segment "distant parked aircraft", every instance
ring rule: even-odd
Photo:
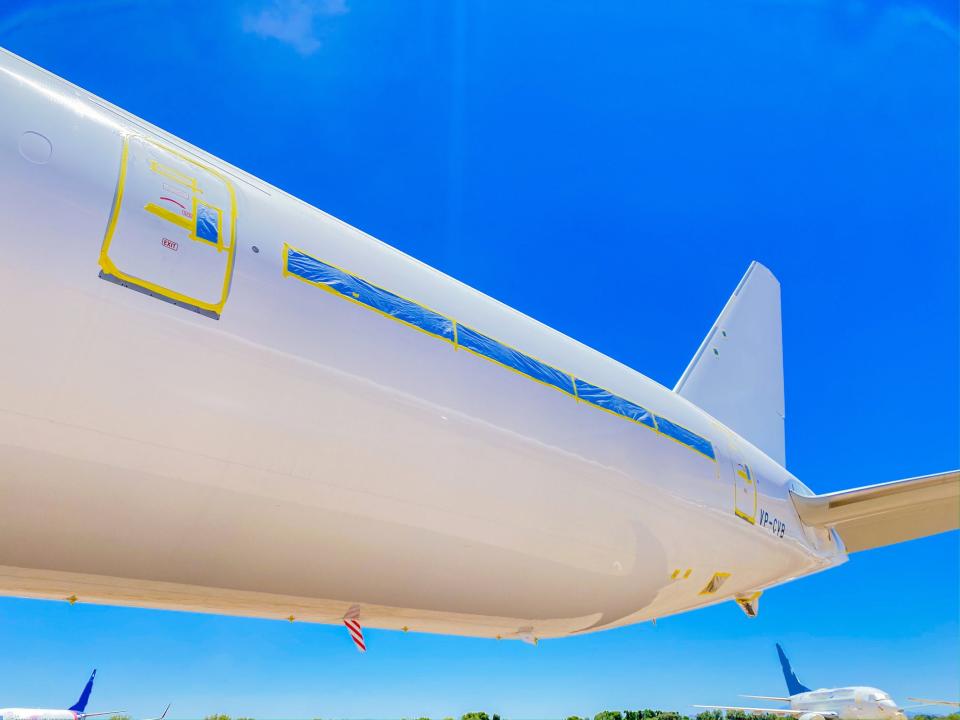
[[[780,285],[768,268],[752,263],[675,387],[670,389],[10,53],[0,50],[0,493],[0,594],[344,624],[363,650],[362,626],[536,641],[623,626],[731,600],[752,618],[763,590],[846,562],[849,553],[957,528],[960,473],[953,471],[817,496],[786,469]],[[603,294],[609,284],[634,283],[638,306],[623,313],[622,333],[643,334],[643,312],[666,312],[694,287],[652,297],[628,268],[597,268],[587,236],[571,261],[563,292]],[[166,97],[215,128],[228,125],[200,68],[197,100],[191,83]],[[854,417],[822,416],[817,431],[833,437]],[[310,138],[291,138],[290,162],[308,162]],[[882,455],[883,447],[849,447],[850,454]],[[904,406],[904,423],[925,424]]]
[[[54,709],[24,708],[0,708],[0,720],[83,720],[89,718],[121,714],[125,711],[110,711],[90,713],[85,712],[92,690],[96,674],[96,668],[92,673],[76,703],[66,710]],[[149,720],[164,720],[170,707],[169,703],[161,715],[161,716]]]
[[[76,703],[66,710],[52,709],[20,708],[0,708],[0,720],[83,720],[87,718],[119,714],[124,711],[113,711],[90,713],[85,712],[92,690],[97,670],[93,670],[92,674],[83,689],[79,698]]]
[[[889,694],[876,688],[865,686],[856,686],[828,689],[811,690],[799,681],[780,645],[776,645],[789,695],[784,697],[748,695],[742,697],[789,703],[789,708],[764,708],[735,706],[697,705],[693,707],[774,714],[795,717],[799,720],[906,720],[904,709],[897,706]],[[933,704],[957,705],[949,701],[926,700],[916,707]]]

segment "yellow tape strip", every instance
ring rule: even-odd
[[[716,572],[704,588],[700,591],[699,595],[715,594],[729,577],[732,575],[726,572]]]
[[[172,223],[192,233],[194,228],[194,222],[187,218],[166,208],[151,202],[144,206],[145,210],[165,221]]]
[[[284,243],[284,251],[283,273],[284,277],[290,277],[327,292],[339,298],[343,299],[422,333],[428,336],[452,345],[454,341],[431,332],[380,310],[336,290],[325,284],[312,281],[294,273],[290,273],[288,269],[289,253],[290,249],[302,254],[313,257],[303,251]],[[456,323],[453,319],[417,302],[396,294],[391,293],[404,300],[435,314],[440,315],[453,323],[455,333]],[[355,278],[360,279],[378,289],[383,289],[378,286],[331,263],[317,260]]]
[[[530,375],[481,353],[464,346],[459,346],[464,350],[478,357],[488,361],[514,373],[547,387],[553,389],[571,397],[574,397],[573,393],[555,385],[543,381]],[[502,343],[506,347],[510,347]]]
[[[663,432],[657,427],[656,414],[636,403],[632,403],[650,414],[652,426],[579,397],[576,386],[576,377],[572,374],[566,373],[541,360],[521,350],[493,338],[494,342],[543,364],[558,372],[568,375],[571,379],[573,391],[568,391],[563,388],[541,380],[481,353],[459,344],[458,335],[458,322],[453,318],[409,298],[390,292],[403,300],[450,320],[453,328],[453,340],[442,337],[403,320],[390,315],[337,291],[325,284],[312,281],[288,271],[290,249],[323,263],[349,276],[363,281],[380,290],[384,289],[364,278],[325,260],[320,260],[300,249],[284,243],[282,273],[284,277],[292,277],[307,284],[321,289],[337,297],[344,299],[425,334],[453,345],[456,350],[462,349],[472,354],[528,379],[572,397],[578,402],[632,423],[646,428],[709,460],[717,462],[715,445],[708,439],[702,438],[714,448],[714,457],[709,456],[698,449]],[[677,427],[698,436],[700,435],[674,422]],[[621,397],[599,386],[595,386],[616,397]]]
[[[219,302],[209,303],[186,295],[152,282],[125,273],[116,266],[109,256],[109,250],[116,228],[123,199],[127,174],[130,135],[124,135],[121,156],[121,164],[115,201],[102,246],[99,258],[100,267],[108,274],[130,283],[146,289],[168,299],[215,313],[219,316],[226,302],[235,259],[236,241],[236,222],[237,212],[235,191],[229,180],[216,170],[193,159],[188,156],[145,136],[138,136],[143,140],[181,159],[194,165],[220,179],[227,187],[231,203],[231,231],[230,244],[226,249],[229,254]]]

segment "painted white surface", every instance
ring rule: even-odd
[[[0,720],[77,720],[83,715],[67,710],[63,710],[32,708],[0,708]]]
[[[85,720],[91,717],[99,717],[117,713],[123,711],[114,711],[91,713],[85,711],[93,686],[97,670],[94,670],[76,703],[69,709],[15,708],[0,708],[0,720]],[[154,720],[164,720],[166,712],[163,717]]]
[[[905,715],[887,693],[872,687],[857,686],[831,689],[820,689],[791,696],[790,701],[791,709],[806,712],[831,713],[840,720],[875,720],[887,718],[891,720],[905,720]]]
[[[786,703],[788,708],[741,707],[733,706],[697,706],[717,709],[746,711],[752,713],[764,713],[796,718],[800,720],[906,720],[906,716],[887,693],[872,687],[860,686],[812,690],[801,684],[780,644],[777,648],[785,681],[791,695],[784,697],[749,695],[742,696],[748,698]]]
[[[234,199],[224,179],[140,137],[131,137],[128,143],[125,165],[124,197],[110,239],[108,253],[110,260],[123,274],[145,279],[202,303],[215,304],[220,301],[232,266],[233,218]],[[210,241],[192,238],[186,229],[158,216],[158,212],[170,213],[175,219],[187,222],[199,208],[203,208],[218,220],[219,229]],[[196,190],[175,180],[189,175],[203,187]]]
[[[810,533],[800,523],[787,491],[804,489],[783,467],[693,404],[640,374],[7,53],[0,52],[0,257],[0,338],[0,489],[6,518],[0,526],[0,593],[338,623],[354,603],[368,626],[487,636],[549,637],[643,621],[747,594],[845,561],[829,533]],[[100,278],[98,261],[115,198],[124,137],[148,137],[226,177],[236,192],[238,233],[228,297],[219,321]],[[285,242],[630,400],[711,440],[716,462],[636,422],[624,421],[282,273],[282,247]],[[736,516],[736,463],[748,463],[756,482],[757,523]],[[17,145],[24,132],[42,133],[53,145],[48,163],[25,160]],[[730,573],[716,594],[700,594],[715,573]],[[149,255],[137,255],[141,275],[155,270]],[[761,524],[761,512],[778,526]]]
[[[744,711],[755,713],[764,713],[796,718],[800,720],[816,720],[821,717],[830,720],[906,720],[906,715],[887,692],[870,687],[860,686],[812,690],[787,697],[789,708],[698,705],[694,707]]]
[[[738,285],[675,388],[677,392],[753,443],[781,465],[786,466],[784,431],[785,410],[784,399],[780,288],[778,281],[767,268],[754,261]]]

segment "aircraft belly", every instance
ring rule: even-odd
[[[240,590],[426,610],[538,620],[594,616],[629,598],[629,612],[650,601],[667,574],[663,546],[645,520],[671,516],[668,498],[650,497],[625,473],[541,441],[350,375],[165,318],[144,316],[124,305],[85,301],[83,293],[64,299],[59,312],[67,323],[86,328],[65,353],[56,334],[37,337],[29,347],[30,363],[4,368],[0,489],[9,520],[0,531],[0,565]],[[7,329],[15,335],[43,320],[26,310]],[[53,289],[8,278],[30,300]],[[558,394],[535,385],[549,406]]]
[[[530,626],[544,636],[609,625],[637,613],[655,601],[670,579],[672,557],[696,559],[698,575],[731,566],[730,562],[702,551],[721,530],[711,512],[686,500],[709,464],[656,434],[570,403],[557,392],[523,380],[495,395],[496,369],[464,357],[480,394],[457,388],[443,405],[325,366],[170,318],[146,315],[121,303],[85,302],[82,294],[64,302],[60,312],[87,330],[65,354],[35,338],[33,368],[19,367],[17,388],[6,386],[0,425],[0,488],[9,520],[0,529],[0,566],[60,573],[67,590],[72,575],[96,576],[96,586],[113,581],[161,583],[215,593],[199,601],[142,588],[154,606],[230,611],[245,593],[270,594],[262,614],[336,620],[335,611],[356,602],[377,607],[366,615],[368,625],[486,634]],[[693,606],[709,601],[689,591],[677,603]],[[104,595],[99,601],[123,601],[116,588]],[[40,321],[28,312],[17,320],[27,326]],[[539,404],[542,418],[535,425],[529,416]],[[46,403],[31,404],[52,388]]]

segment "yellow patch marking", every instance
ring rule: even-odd
[[[700,595],[715,594],[730,576],[730,573],[722,572],[716,572],[704,588],[700,591]]]

